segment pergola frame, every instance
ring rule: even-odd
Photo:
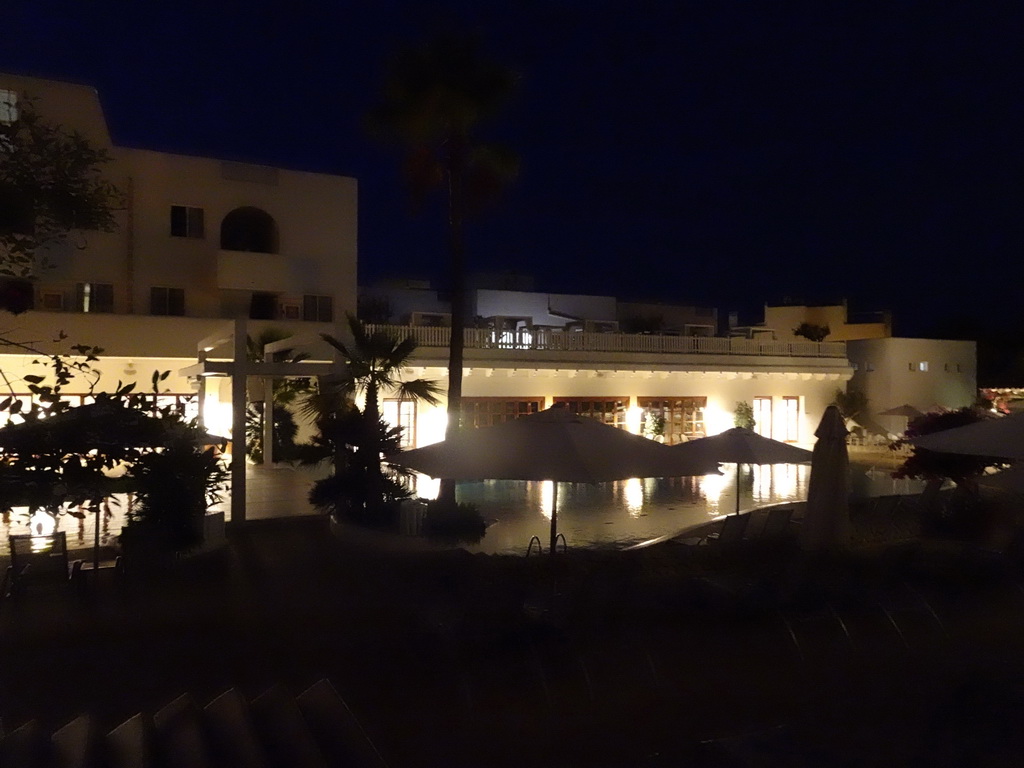
[[[258,377],[262,380],[264,391],[264,465],[272,464],[272,391],[274,378],[299,377],[322,377],[341,373],[343,364],[335,353],[333,361],[273,362],[250,362],[247,357],[248,321],[244,318],[238,318],[197,343],[197,363],[180,370],[180,375],[198,378],[198,421],[200,427],[205,428],[204,417],[207,378],[231,376],[232,436],[232,452],[230,509],[232,526],[246,522],[246,483],[245,434],[248,376]],[[305,345],[316,340],[291,337],[264,345],[264,356]],[[230,358],[210,359],[210,354],[230,348]]]

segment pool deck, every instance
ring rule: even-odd
[[[788,585],[800,573],[790,553],[742,562],[695,557],[686,547],[654,546],[635,552],[575,552],[557,559],[501,557],[380,547],[376,536],[352,536],[300,518],[251,524],[230,534],[225,549],[144,581],[101,584],[85,599],[46,589],[0,606],[0,693],[0,715],[8,729],[34,717],[51,729],[88,710],[108,729],[139,711],[152,712],[187,690],[201,705],[232,686],[251,698],[276,683],[295,693],[325,675],[333,681],[392,766],[684,766],[704,740],[760,738],[782,725],[791,749],[812,750],[821,763],[851,765],[901,765],[929,757],[936,739],[971,746],[972,728],[1008,720],[1024,683],[1024,610],[1019,571],[990,565],[957,548],[930,547],[829,566],[814,578],[831,598],[825,603],[761,594],[766,585]],[[981,706],[969,691],[986,691]]]

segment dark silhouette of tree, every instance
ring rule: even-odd
[[[44,266],[45,250],[66,240],[73,231],[94,230],[111,232],[116,229],[114,213],[121,200],[120,191],[102,175],[102,167],[111,160],[106,152],[93,146],[81,135],[45,120],[37,113],[31,100],[21,100],[18,104],[18,117],[10,123],[0,123],[0,274],[18,278],[31,277],[38,267]]]
[[[803,337],[815,342],[821,342],[825,340],[830,333],[830,328],[827,324],[823,326],[805,322],[803,322],[797,328],[793,329],[794,335]]]
[[[893,473],[893,478],[907,478],[924,479],[927,483],[921,498],[921,505],[926,525],[933,530],[958,536],[977,534],[984,525],[988,510],[980,502],[978,480],[987,468],[1006,464],[1005,459],[934,451],[915,446],[912,453]],[[914,438],[975,423],[996,417],[971,406],[949,411],[930,412],[910,421],[902,438],[892,443],[891,448],[896,449],[909,444]],[[950,480],[957,485],[949,508],[943,508],[938,502],[940,487],[945,480]]]
[[[340,492],[347,486],[351,494],[363,500],[361,513],[371,518],[393,493],[381,468],[381,455],[398,449],[399,430],[387,427],[381,420],[380,397],[382,393],[395,393],[399,398],[437,404],[438,385],[427,379],[402,380],[402,371],[410,365],[417,345],[413,337],[399,338],[385,331],[369,332],[363,323],[350,314],[347,319],[354,343],[347,344],[326,333],[321,337],[339,351],[345,369],[340,377],[323,385],[319,392],[306,398],[303,405],[304,412],[313,416],[321,434],[314,451],[306,454],[315,461],[333,456],[335,466],[334,479],[318,484],[317,493],[322,495],[325,488]],[[365,403],[361,414],[351,400],[356,394],[364,395]]]
[[[449,377],[446,437],[452,436],[460,427],[466,307],[466,259],[464,243],[464,219],[492,198],[518,170],[518,162],[508,149],[478,141],[476,128],[508,102],[517,81],[511,70],[481,55],[477,41],[470,37],[447,35],[401,51],[388,65],[380,103],[369,112],[367,121],[372,134],[401,143],[405,149],[405,177],[415,204],[421,203],[429,191],[438,187],[445,190],[448,218],[452,315],[448,369]],[[440,499],[455,503],[455,482],[442,482]]]
[[[858,421],[858,417],[866,415],[869,402],[867,396],[863,392],[853,389],[846,391],[837,388],[834,397],[833,402],[839,409],[844,419],[854,421]]]

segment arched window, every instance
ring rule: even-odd
[[[229,212],[221,222],[221,249],[225,250],[270,253],[278,253],[278,235],[276,223],[268,213],[255,207],[242,207]]]

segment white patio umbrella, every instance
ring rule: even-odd
[[[880,416],[901,416],[910,419],[919,417],[925,414],[921,411],[908,403],[879,412]]]
[[[740,427],[735,427],[716,435],[698,439],[671,446],[670,450],[680,456],[693,461],[710,461],[736,464],[737,489],[736,494],[736,514],[740,511],[739,464],[769,464],[802,463],[811,459],[811,452],[802,448],[759,435],[752,430]]]
[[[550,545],[553,553],[557,534],[557,482],[600,482],[643,477],[668,477],[714,473],[718,470],[715,463],[700,457],[691,458],[679,455],[667,446],[557,406],[494,426],[462,430],[449,440],[388,456],[386,461],[438,478],[460,480],[505,479],[535,481],[554,480],[554,495],[550,528]]]
[[[1014,464],[1013,466],[994,473],[983,475],[979,480],[979,485],[1011,493],[1018,494],[1024,493],[1024,464]]]
[[[930,450],[941,452],[1012,459],[1024,458],[1024,412],[1001,417],[996,417],[975,423],[914,438],[910,441],[913,445]]]
[[[850,532],[849,505],[849,462],[846,438],[848,433],[842,416],[837,407],[828,405],[815,432],[817,439],[813,451],[809,489],[805,513],[800,529],[800,544],[803,549],[814,551],[843,547],[849,542]]]

